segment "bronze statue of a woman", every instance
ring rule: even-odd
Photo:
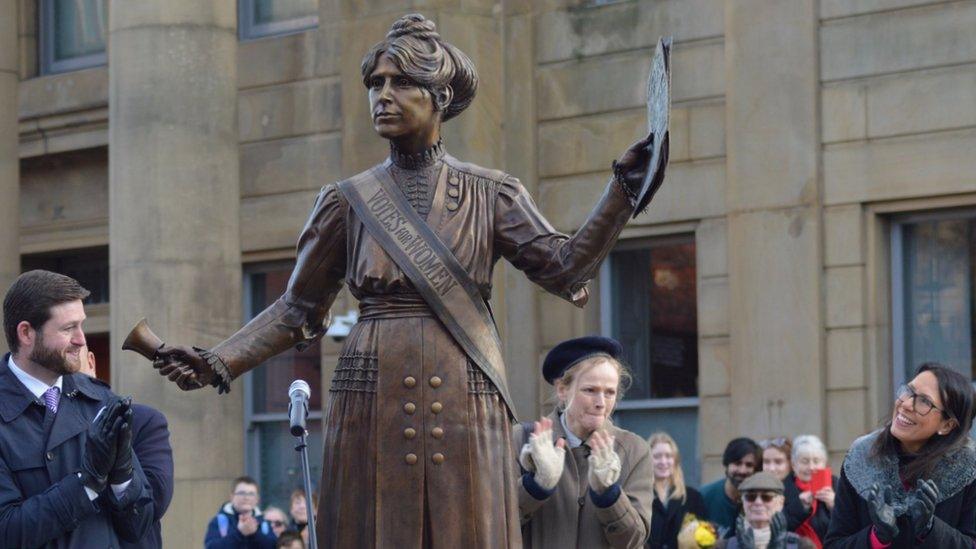
[[[235,334],[210,350],[174,346],[161,347],[155,367],[185,390],[212,385],[224,392],[232,380],[288,347],[308,344],[322,335],[324,318],[344,281],[360,303],[360,318],[343,345],[325,413],[325,451],[317,527],[322,547],[520,547],[521,543],[516,486],[516,460],[512,445],[512,418],[496,334],[487,309],[494,264],[502,256],[543,288],[581,307],[587,299],[586,282],[593,277],[632,213],[647,167],[652,135],[632,145],[614,164],[613,177],[589,218],[572,237],[557,232],[541,214],[520,182],[510,175],[459,161],[446,153],[440,139],[440,124],[460,114],[473,100],[479,82],[474,65],[466,55],[440,38],[433,22],[416,13],[396,20],[385,39],[367,52],[361,66],[376,132],[391,143],[389,159],[364,173],[322,189],[299,239],[296,264],[284,295]]]

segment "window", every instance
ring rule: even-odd
[[[915,369],[924,362],[934,361],[953,367],[972,379],[976,365],[975,327],[976,301],[974,286],[976,279],[976,212],[953,211],[928,214],[917,214],[893,219],[892,227],[892,299],[894,387],[910,379]]]
[[[49,74],[81,69],[106,64],[107,13],[108,9],[106,0],[40,0],[40,42],[41,74]]]
[[[696,252],[693,235],[679,235],[652,239],[622,242],[611,253],[601,275],[601,315],[602,331],[620,341],[624,348],[624,361],[632,371],[633,383],[614,413],[618,424],[645,437],[658,430],[665,430],[676,440],[684,455],[683,465],[688,483],[697,484],[699,476],[697,453],[698,359]]]
[[[695,251],[694,241],[690,236],[621,244],[610,256],[609,310],[604,318],[606,331],[623,343],[625,360],[632,370],[633,383],[626,396],[628,400],[696,397],[698,368]]]
[[[303,486],[300,456],[294,449],[296,440],[289,432],[288,404],[288,388],[294,379],[303,379],[311,386],[311,396],[307,439],[313,490],[320,477],[323,454],[321,365],[319,344],[314,344],[302,352],[291,349],[264,363],[245,375],[246,469],[248,473],[259,481],[264,505],[275,505],[288,510],[290,491]],[[245,276],[245,311],[248,318],[253,318],[284,292],[293,264],[275,263],[248,267]]]
[[[109,303],[109,279],[108,246],[71,250],[64,250],[48,253],[26,255],[22,257],[22,268],[24,272],[36,269],[42,269],[66,275],[75,279],[90,292],[90,296],[84,301],[86,305]]]
[[[241,40],[299,32],[316,27],[318,23],[318,0],[239,0],[239,30]]]

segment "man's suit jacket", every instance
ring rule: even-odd
[[[136,456],[132,481],[118,500],[109,487],[94,501],[90,501],[79,477],[88,427],[103,403],[112,393],[81,374],[64,375],[58,413],[52,419],[42,401],[34,396],[9,369],[7,354],[0,362],[0,547],[49,547],[53,548],[118,547],[119,539],[139,540],[150,530],[153,521],[154,507],[146,478]]]

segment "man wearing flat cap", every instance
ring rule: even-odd
[[[565,341],[552,349],[543,363],[542,376],[555,387],[558,404],[553,413],[516,432],[516,447],[521,449],[519,460],[523,474],[519,483],[519,503],[525,547],[593,547],[642,547],[649,535],[653,482],[652,466],[648,445],[640,436],[612,425],[610,417],[629,376],[619,360],[623,347],[614,339],[591,336]]]
[[[722,549],[817,549],[813,542],[786,530],[786,517],[782,514],[784,485],[776,476],[769,472],[758,472],[744,480],[739,486],[739,490],[743,511],[737,520],[735,537],[721,541],[715,546]]]

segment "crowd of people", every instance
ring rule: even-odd
[[[976,546],[976,444],[969,434],[976,414],[976,392],[968,378],[948,367],[930,362],[919,367],[914,378],[898,389],[891,413],[884,425],[854,442],[836,474],[829,466],[827,446],[815,434],[764,439],[736,438],[728,443],[722,456],[723,476],[697,490],[685,483],[679,447],[668,433],[655,433],[646,441],[614,425],[609,419],[627,381],[627,370],[619,363],[620,344],[609,338],[588,337],[564,342],[548,353],[542,375],[555,387],[556,409],[552,414],[524,427],[519,437],[521,476],[519,501],[526,547],[637,547],[694,549],[711,547],[740,549],[928,547],[970,549]]]
[[[205,549],[234,549],[239,548],[262,549],[305,549],[309,543],[308,519],[306,494],[303,489],[297,488],[291,492],[288,513],[277,507],[269,506],[261,510],[260,505],[260,493],[257,481],[250,476],[240,476],[233,481],[229,500],[221,506],[217,513],[209,522],[204,542]],[[316,507],[317,498],[313,493],[312,502],[313,511]]]

